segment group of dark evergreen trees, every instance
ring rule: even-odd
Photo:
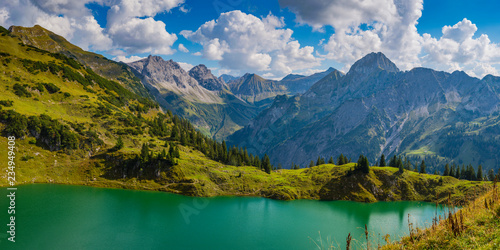
[[[229,148],[225,141],[219,142],[202,134],[200,131],[196,130],[189,120],[181,118],[168,111],[167,114],[158,114],[153,120],[149,122],[150,127],[149,134],[160,137],[166,137],[172,141],[177,141],[184,146],[191,146],[200,151],[211,159],[228,165],[239,166],[254,166],[268,173],[275,168],[271,165],[269,157],[265,155],[261,158],[248,153],[247,149],[239,147],[233,146]]]
[[[490,170],[487,175],[484,175],[482,166],[479,165],[476,172],[473,166],[470,164],[466,166],[465,165],[459,166],[452,162],[452,165],[446,163],[442,176],[451,176],[460,179],[475,181],[490,180],[494,180],[496,176],[493,169]],[[394,155],[390,160],[388,166],[398,168],[400,173],[402,173],[406,170],[422,173],[427,173],[427,168],[425,160],[421,160],[421,163],[412,165],[406,156],[404,159],[400,156]],[[379,162],[379,166],[386,166],[385,156],[383,153]],[[435,174],[439,174],[436,169]],[[500,169],[498,174],[500,176]],[[414,166],[414,168],[411,167]]]
[[[458,179],[464,179],[474,181],[481,181],[485,179],[485,177],[483,174],[482,166],[480,164],[478,167],[477,173],[476,173],[474,168],[470,163],[468,166],[462,165],[462,167],[459,166],[454,163],[452,165],[446,164],[444,169],[443,176],[450,176],[454,177]]]

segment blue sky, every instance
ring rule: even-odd
[[[153,0],[147,1],[125,0],[98,0],[94,1],[70,0],[20,0],[0,3],[0,25],[7,27],[11,25],[31,26],[38,24],[61,35],[81,47],[104,55],[113,60],[131,61],[143,58],[152,53],[179,62],[186,70],[192,65],[205,64],[217,75],[224,73],[239,75],[249,72],[256,73],[269,78],[278,79],[290,73],[309,74],[332,67],[346,71],[358,59],[371,51],[382,51],[404,71],[419,66],[447,71],[462,70],[473,76],[482,77],[487,74],[497,75],[500,68],[500,18],[496,18],[500,2],[491,0],[462,1],[438,0],[330,0],[278,0],[274,1],[224,0],[203,1],[199,0]]]

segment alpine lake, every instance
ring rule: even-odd
[[[82,186],[43,184],[18,185],[16,193],[15,224],[15,243],[8,241],[9,222],[7,188],[2,188],[2,199],[0,199],[0,216],[3,229],[0,233],[0,249],[253,249],[328,249],[332,245],[337,249],[345,249],[346,237],[351,233],[353,249],[366,248],[365,223],[368,229],[371,249],[385,243],[385,236],[389,233],[391,242],[409,234],[409,222],[415,228],[429,227],[434,217],[444,214],[448,210],[433,203],[401,201],[402,202],[390,202],[363,203],[347,201],[328,201],[306,200],[282,201],[256,197],[237,197],[231,196],[204,198],[178,195],[169,193],[145,191],[98,188]]]

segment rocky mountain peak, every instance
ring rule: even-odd
[[[399,72],[399,70],[395,64],[387,58],[384,54],[380,52],[376,53],[372,52],[356,62],[352,66],[347,75],[358,74],[368,75],[379,71],[384,70],[390,72]]]
[[[194,67],[188,72],[190,76],[194,78],[200,85],[209,90],[218,91],[225,89],[228,89],[225,83],[213,75],[210,70],[205,65],[201,64]]]
[[[189,72],[190,74],[201,75],[206,75],[210,74],[211,76],[211,72],[203,63],[192,68]]]

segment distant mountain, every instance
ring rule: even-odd
[[[297,79],[302,78],[307,76],[295,74],[290,74],[286,76],[280,81],[288,81]]]
[[[251,74],[247,73],[242,77],[237,80],[230,82],[229,86],[232,92],[237,96],[250,103],[255,103],[261,101],[265,99],[271,98],[277,95],[287,93],[287,91],[284,87],[279,85],[277,81],[268,80],[261,77],[255,74]]]
[[[309,76],[306,76],[294,74],[290,74],[285,77],[280,81],[280,85],[282,85],[286,88],[289,93],[293,95],[299,93],[303,93],[307,91],[312,85],[326,76],[333,71],[337,71],[335,69],[330,67],[329,69],[323,72],[319,72]]]
[[[225,83],[225,82],[220,80],[212,74],[210,70],[205,66],[205,65],[201,64],[194,67],[189,71],[189,75],[195,79],[200,85],[209,90],[214,91],[228,90],[229,88]]]
[[[127,64],[134,70],[137,75],[163,108],[171,110],[176,114],[188,119],[196,125],[201,131],[218,139],[222,139],[233,133],[247,124],[251,119],[257,115],[260,109],[253,105],[249,104],[235,96],[227,90],[227,85],[215,78],[207,68],[203,65],[199,65],[187,72],[177,63],[172,60],[165,61],[160,56],[148,56],[147,58]]]
[[[239,79],[241,77],[235,76],[224,74],[222,74],[218,79],[221,81],[225,81],[223,82],[228,83],[235,80]]]
[[[65,38],[54,33],[36,24],[34,27],[29,27],[11,26],[8,31],[19,38],[24,44],[55,53],[60,53],[68,57],[76,60],[82,64],[90,67],[93,71],[106,78],[120,82],[127,88],[144,97],[149,97],[148,91],[143,86],[140,81],[130,70],[127,65],[110,60],[101,55],[86,51],[68,42]]]
[[[349,156],[355,161],[360,154],[367,155],[373,165],[383,152],[387,156],[395,154],[403,154],[413,159],[412,164],[420,158],[436,162],[452,161],[458,164],[468,164],[481,165],[491,168],[500,164],[500,159],[497,154],[500,150],[499,126],[500,122],[500,77],[487,76],[480,80],[469,76],[463,72],[446,73],[424,68],[418,68],[405,72],[399,71],[396,65],[381,53],[371,53],[355,63],[346,75],[334,70],[315,84],[303,94],[292,97],[281,96],[275,100],[271,107],[261,113],[243,129],[230,136],[231,142],[248,148],[249,152],[262,155],[267,152],[274,164],[279,163],[288,168],[292,162],[305,166],[309,161],[318,157],[336,157],[342,153]]]
[[[149,55],[147,58],[127,64],[132,68],[138,72],[143,83],[151,90],[151,88],[155,88],[155,92],[161,93],[167,91],[171,91],[190,101],[206,103],[219,103],[222,101],[216,92],[211,91],[205,88],[178,64],[172,60],[165,61],[161,57]]]

